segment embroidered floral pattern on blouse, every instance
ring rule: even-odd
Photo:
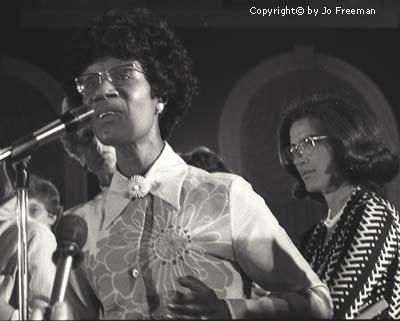
[[[174,290],[186,291],[176,281],[178,276],[193,275],[214,288],[218,296],[223,297],[227,288],[233,281],[232,266],[220,259],[221,256],[233,257],[231,246],[231,232],[225,227],[230,224],[228,210],[227,187],[223,185],[219,186],[207,183],[196,187],[187,186],[182,188],[180,200],[181,206],[179,212],[169,204],[157,198],[152,202],[150,196],[132,201],[110,229],[110,233],[97,243],[98,252],[90,255],[87,274],[104,305],[107,318],[137,318],[146,317],[164,305]],[[140,268],[139,278],[132,277],[133,268]],[[146,292],[148,302],[144,302],[146,296],[142,294]],[[152,311],[147,311],[149,305]]]

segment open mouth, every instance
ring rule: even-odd
[[[114,116],[114,115],[118,113],[111,111],[106,111],[108,112],[103,112],[98,115],[97,118],[103,119],[106,118]]]

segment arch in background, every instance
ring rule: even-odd
[[[8,105],[10,111],[14,110],[14,101],[13,96],[18,95],[18,111],[7,113],[5,119],[0,119],[0,127],[2,122],[8,122],[17,124],[21,123],[24,126],[15,126],[11,135],[13,140],[39,128],[48,122],[54,120],[56,116],[61,115],[61,102],[66,93],[57,80],[45,71],[38,67],[30,63],[13,57],[0,56],[0,74],[2,81],[10,83],[10,89],[14,92],[7,95],[11,98],[1,103]],[[31,167],[37,174],[41,174],[52,180],[59,188],[64,200],[64,205],[66,208],[86,200],[85,196],[87,192],[86,171],[78,164],[67,156],[59,142],[53,142],[32,153]],[[43,104],[39,110],[35,110],[35,104]],[[54,163],[55,159],[61,162],[58,164]],[[46,156],[52,154],[52,156]]]
[[[219,125],[219,150],[221,155],[232,169],[252,183],[253,187],[265,200],[280,222],[285,227],[292,238],[296,238],[309,226],[317,221],[325,212],[325,208],[311,201],[295,200],[291,197],[291,188],[293,180],[279,163],[277,148],[277,132],[281,111],[292,99],[317,92],[328,92],[334,90],[357,99],[367,108],[371,108],[383,126],[385,138],[392,147],[398,151],[399,141],[398,127],[390,105],[381,91],[365,74],[345,61],[329,55],[315,52],[311,46],[300,46],[290,52],[267,60],[257,65],[246,73],[231,90],[224,104]],[[399,208],[400,204],[400,178],[398,174],[395,179],[385,187],[386,196]]]

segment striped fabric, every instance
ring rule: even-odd
[[[52,261],[52,255],[57,246],[55,237],[48,227],[28,217],[27,225],[28,263],[28,287],[29,291],[28,300],[39,299],[49,302],[56,272],[56,267]],[[13,198],[0,207],[0,298],[11,304],[16,308],[18,307],[14,304],[19,301],[13,297],[13,293],[17,287],[16,279],[18,270],[18,251],[17,247],[18,233],[18,229],[16,221],[16,198]],[[3,306],[0,306],[0,319],[4,319],[4,314]]]
[[[334,307],[334,318],[340,318],[353,319],[370,306],[384,298],[389,304],[388,308],[375,316],[379,318],[400,318],[400,274],[399,255],[400,233],[399,216],[393,205],[372,191],[358,187],[346,205],[344,212],[336,226],[330,239],[324,244],[326,233],[326,228],[323,221],[314,226],[302,238],[300,249],[307,260],[318,275],[329,287]]]

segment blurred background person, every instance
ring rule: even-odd
[[[87,170],[96,176],[101,190],[106,190],[110,184],[113,175],[115,171],[116,161],[115,148],[112,146],[108,146],[101,143],[95,136],[91,127],[88,126],[75,132],[69,133],[63,136],[61,139],[63,146],[69,156],[83,166],[87,168]],[[73,95],[63,99],[62,104],[62,109],[63,113],[71,109],[79,107],[79,103]]]
[[[186,153],[181,153],[180,155],[184,161],[188,164],[196,167],[201,168],[209,172],[225,172],[230,173],[232,172],[226,165],[221,157],[216,153],[207,147],[205,146],[198,146],[190,151]]]
[[[356,318],[366,308],[378,302],[385,306],[385,300],[389,306],[380,316],[396,318],[400,317],[399,220],[397,211],[386,199],[375,192],[375,188],[390,181],[398,172],[398,158],[383,140],[380,129],[372,112],[366,108],[333,96],[316,96],[293,103],[284,114],[279,129],[279,155],[282,163],[286,169],[296,180],[294,196],[300,198],[308,197],[326,204],[328,208],[326,216],[306,233],[301,242],[301,251],[321,279],[328,285],[334,305],[334,318]],[[376,314],[381,311],[378,304]]]
[[[47,226],[54,232],[57,223],[61,217],[63,212],[63,208],[60,204],[60,197],[58,189],[52,182],[37,175],[31,174],[29,178],[28,196],[29,198],[29,216],[39,222]]]
[[[100,192],[92,199],[82,204],[79,204],[67,210],[64,215],[68,215],[73,214],[85,217],[93,212],[99,213],[100,218],[103,214],[104,210],[105,198],[114,173],[116,170],[116,153],[114,147],[105,145],[100,142],[94,134],[92,128],[89,126],[75,132],[69,133],[62,137],[61,141],[65,150],[70,157],[77,161],[91,173],[95,175],[99,184]],[[69,286],[67,289],[69,303],[73,305],[75,315],[85,315],[86,318],[91,319],[98,317],[94,314],[90,314],[86,307],[100,304],[92,288],[85,275],[85,271],[80,269],[76,269],[71,271],[69,279]],[[73,95],[63,98],[62,105],[63,113],[80,105],[80,103]]]
[[[186,164],[173,150],[167,141],[173,129],[180,121],[189,107],[197,87],[190,60],[185,49],[167,24],[146,10],[137,9],[125,14],[112,11],[96,18],[80,35],[69,50],[77,56],[71,62],[77,90],[82,96],[83,104],[95,110],[92,127],[97,138],[104,144],[115,146],[118,170],[114,174],[103,206],[83,214],[89,230],[87,241],[83,249],[85,257],[82,263],[78,280],[73,287],[75,298],[81,298],[89,284],[98,302],[75,301],[69,307],[76,318],[136,319],[141,318],[235,318],[297,315],[301,314],[322,317],[330,317],[331,303],[327,288],[318,278],[287,236],[265,203],[243,178],[227,173],[209,173]],[[264,287],[274,291],[274,295],[254,300],[249,298],[250,278]],[[268,249],[268,254],[260,255],[260,249]]]
[[[79,212],[82,216],[93,209],[102,208],[103,206],[105,195],[111,182],[112,177],[116,169],[116,157],[115,148],[112,146],[108,146],[101,143],[94,134],[91,127],[88,126],[75,132],[69,133],[60,138],[64,148],[69,156],[77,161],[91,173],[95,175],[99,183],[100,193],[91,200],[83,204],[79,204],[70,209],[67,210],[65,214],[67,215],[73,212]],[[70,97],[65,97],[62,102],[62,110],[65,112],[71,109],[78,107],[79,103],[73,95]]]
[[[2,162],[0,168],[1,203],[0,210],[0,291],[0,319],[8,320],[12,318],[14,320],[18,319],[18,248],[17,203],[15,190],[12,182],[8,175],[5,163]],[[52,260],[52,255],[56,248],[56,240],[48,225],[51,225],[50,221],[39,219],[42,223],[28,216],[27,223],[28,287],[28,303],[30,307],[37,301],[49,302],[54,280],[56,268]],[[59,205],[58,203],[59,197],[57,189],[49,181],[36,177],[32,175],[33,181],[28,189],[34,197],[32,203],[42,207],[41,213],[52,214],[58,213]],[[52,195],[45,195],[44,189],[38,188],[38,186],[51,186]],[[30,205],[29,212],[33,213]]]

